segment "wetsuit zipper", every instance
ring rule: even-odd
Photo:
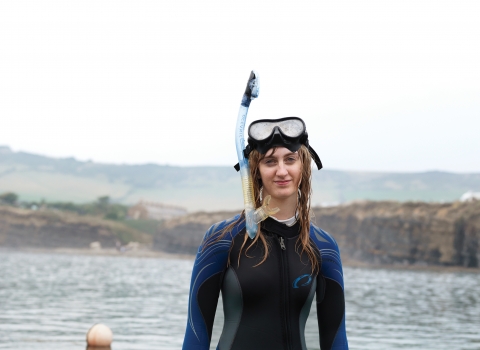
[[[288,302],[289,297],[288,294],[289,290],[288,277],[288,260],[286,256],[286,247],[285,242],[283,237],[277,235],[281,249],[280,253],[281,259],[281,264],[282,277],[281,286],[284,291],[283,296],[284,321],[285,331],[286,349],[289,350],[291,349],[290,342],[290,331],[289,327]]]

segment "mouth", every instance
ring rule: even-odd
[[[292,180],[283,180],[279,181],[274,181],[275,184],[280,186],[284,186],[288,185],[291,181]]]

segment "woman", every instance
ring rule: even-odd
[[[276,120],[262,120],[252,123],[249,128],[249,145],[245,151],[249,161],[255,199],[258,208],[266,196],[271,196],[270,207],[279,207],[278,213],[260,223],[256,236],[252,239],[246,234],[244,214],[214,225],[208,230],[198,251],[193,271],[189,300],[188,320],[183,349],[209,350],[213,323],[220,289],[222,292],[225,322],[217,350],[238,349],[247,350],[284,349],[305,350],[304,329],[312,301],[316,297],[320,345],[322,350],[348,350],[345,327],[345,306],[343,284],[343,275],[338,246],[332,236],[310,223],[311,165],[312,157],[320,170],[322,164],[316,153],[309,145],[305,125],[300,118],[290,117]]]

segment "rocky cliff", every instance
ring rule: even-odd
[[[155,237],[153,245],[154,249],[170,253],[189,254],[195,254],[207,229],[215,223],[237,215],[240,212],[221,211],[223,212],[199,212],[176,218],[166,222],[159,231]]]
[[[440,204],[413,202],[408,203],[390,202],[359,202],[341,206],[313,209],[316,225],[331,233],[339,244],[343,259],[347,261],[360,261],[382,264],[405,264],[480,267],[480,201],[466,203],[459,202]],[[152,241],[152,236],[135,230],[121,223],[90,217],[82,217],[74,214],[48,211],[34,211],[0,206],[0,247],[25,248],[88,248],[91,242],[99,241],[103,247],[114,247],[117,240],[123,242],[136,241],[149,245]],[[154,249],[170,253],[195,254],[206,230],[214,223],[235,216],[238,212],[198,212],[167,221],[156,234],[153,243]]]
[[[100,242],[102,247],[114,248],[117,240],[123,243],[134,241],[148,244],[152,240],[151,236],[131,229],[119,223],[92,217],[82,217],[71,213],[47,211],[40,210],[36,211],[0,206],[0,247],[13,248],[89,248],[90,243],[96,241]]]
[[[356,260],[365,260],[370,262],[387,263],[444,265],[479,267],[480,253],[479,245],[480,237],[480,202],[466,203],[457,202],[445,204],[380,202],[363,202],[339,207],[318,209],[314,210],[318,225],[333,234],[337,240],[345,255]]]
[[[360,202],[347,205],[325,208],[314,208],[315,222],[318,226],[331,233],[338,242],[344,259],[348,260],[387,264],[410,264],[479,267],[480,255],[480,201],[469,203],[456,202],[443,204],[383,202]],[[197,213],[169,221],[157,235],[154,244],[155,248],[163,251],[179,253],[194,254],[206,230],[214,223],[237,214],[236,212],[219,212],[217,213]]]

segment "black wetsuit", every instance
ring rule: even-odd
[[[205,350],[209,349],[213,323],[220,289],[222,293],[225,319],[223,331],[217,349],[222,350],[254,350],[277,349],[306,350],[304,330],[314,296],[316,297],[321,350],[348,350],[345,328],[345,306],[343,286],[343,275],[338,248],[332,237],[311,224],[310,238],[319,249],[321,268],[319,273],[313,275],[310,263],[306,253],[299,254],[296,244],[299,232],[299,223],[289,227],[270,218],[260,224],[270,247],[268,260],[255,267],[264,257],[263,244],[260,242],[247,251],[249,258],[245,256],[246,249],[249,245],[250,239],[242,250],[239,266],[238,261],[239,251],[244,239],[245,231],[244,223],[239,224],[221,240],[206,248],[200,247],[198,252],[193,271],[190,295],[188,320],[183,349]],[[227,225],[238,217],[211,226],[205,238],[214,237]],[[230,266],[226,264],[230,253]]]

